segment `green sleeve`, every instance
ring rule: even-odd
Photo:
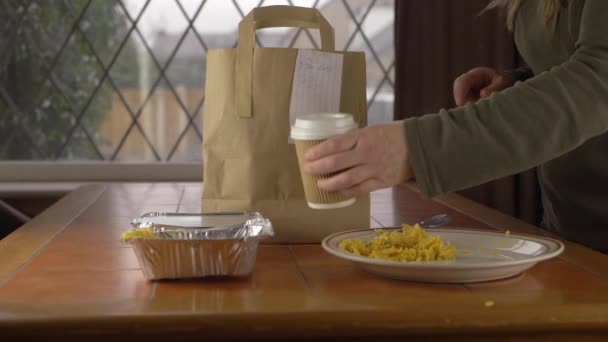
[[[503,71],[503,76],[504,76],[508,79],[509,79],[514,83],[517,81],[524,81],[534,76],[534,75],[531,69],[527,67],[519,67],[521,68],[511,69]]]
[[[566,62],[490,97],[465,106],[406,120],[405,127],[412,165],[416,176],[416,180],[423,195],[432,196],[466,188],[532,168],[570,151],[592,138],[608,131],[608,19],[608,0],[587,0],[583,8],[580,30],[575,52]]]

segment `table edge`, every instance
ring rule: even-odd
[[[42,250],[75,219],[85,210],[97,200],[106,189],[106,185],[96,184],[82,186],[66,195],[27,223],[17,229],[0,241],[0,260],[4,261],[0,265],[0,287]]]
[[[513,336],[539,336],[564,333],[600,335],[608,336],[608,326],[606,318],[600,317],[587,321],[580,321],[573,319],[565,321],[553,320],[548,315],[538,321],[532,321],[525,317],[505,319],[505,315],[513,316],[513,310],[490,312],[481,319],[470,316],[465,307],[465,315],[459,319],[447,322],[438,315],[423,324],[409,320],[411,313],[391,310],[376,313],[372,315],[361,315],[361,312],[343,311],[309,312],[291,312],[287,315],[283,312],[270,312],[258,315],[247,313],[225,313],[213,317],[196,313],[189,313],[177,315],[169,313],[130,315],[128,320],[124,316],[78,317],[64,317],[60,319],[49,317],[38,319],[4,321],[0,320],[0,335],[35,336],[38,331],[62,335],[71,330],[73,334],[84,336],[93,336],[103,330],[119,335],[128,333],[133,336],[133,326],[141,327],[138,333],[142,336],[169,336],[180,331],[190,335],[200,332],[210,339],[225,338],[231,340],[245,337],[250,338],[278,337],[289,338],[349,337],[412,336],[458,336],[459,338],[489,335],[496,336],[506,335]],[[331,329],[319,329],[320,326],[327,326],[331,321]],[[588,310],[588,307],[578,307],[576,311]],[[297,326],[292,325],[294,321],[299,322]],[[428,313],[430,309],[421,311]]]

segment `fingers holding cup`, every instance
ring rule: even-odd
[[[340,113],[320,113],[300,116],[291,129],[291,137],[295,144],[305,194],[308,206],[314,209],[332,209],[345,207],[351,205],[355,202],[355,198],[343,196],[339,191],[327,191],[318,187],[318,181],[327,177],[325,170],[331,170],[338,171],[344,165],[352,166],[355,162],[352,155],[345,152],[351,149],[356,143],[356,136],[347,134],[358,127],[350,114]],[[312,158],[321,158],[310,164],[308,162],[309,150]]]

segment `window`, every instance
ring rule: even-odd
[[[394,13],[394,0],[240,0],[87,0],[61,0],[29,1],[7,0],[0,3],[0,160],[7,161],[61,161],[76,165],[99,162],[115,166],[137,162],[200,166],[202,137],[201,122],[205,80],[205,56],[208,49],[235,46],[238,21],[254,7],[282,4],[319,8],[334,27],[336,34],[336,50],[365,51],[367,60],[368,103],[370,124],[392,120],[394,69],[393,27]],[[257,46],[317,48],[319,44],[318,32],[293,28],[277,28],[257,31]],[[40,163],[25,163],[32,168]]]

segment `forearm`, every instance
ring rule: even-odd
[[[604,60],[591,52],[561,66],[512,87],[474,104],[406,120],[405,127],[410,153],[410,158],[421,192],[428,197],[465,188],[531,168],[564,154],[579,146],[587,140],[608,131],[608,55]]]

